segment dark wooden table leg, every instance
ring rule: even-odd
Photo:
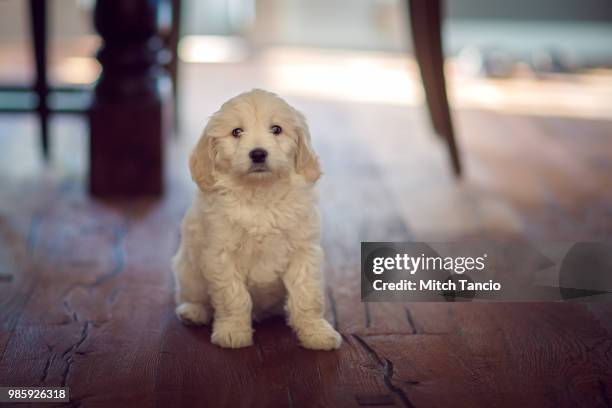
[[[179,58],[178,53],[178,44],[180,39],[181,15],[182,0],[172,0],[172,26],[168,37],[167,46],[171,54],[171,60],[168,65],[168,69],[172,81],[174,102],[174,124],[175,130],[174,135],[178,136],[178,96],[178,62]]]
[[[44,159],[48,161],[49,155],[49,129],[48,120],[49,110],[47,104],[48,89],[47,76],[47,44],[46,40],[47,34],[46,9],[46,4],[47,0],[30,0],[31,25],[33,41],[33,45],[36,75],[36,79],[34,88],[38,98],[37,111],[39,117],[41,132],[42,151]]]
[[[161,23],[165,21],[170,24],[165,13],[171,9],[167,0],[97,0],[94,16],[95,27],[103,39],[103,44],[97,55],[102,67],[102,73],[96,85],[94,99],[90,114],[91,135],[90,152],[91,161],[90,186],[92,194],[99,196],[126,196],[159,195],[163,189],[163,147],[166,136],[171,130],[172,104],[172,86],[163,65],[167,63],[169,55],[165,49],[160,35]]]
[[[426,95],[426,99],[435,131],[446,140],[450,155],[452,166],[456,175],[461,175],[461,166],[458,149],[454,132],[446,90],[444,70],[444,60],[441,30],[442,25],[441,0],[407,0],[408,3],[415,54],[420,70]]]

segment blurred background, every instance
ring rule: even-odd
[[[180,59],[182,64],[231,63],[256,63],[262,66],[276,65],[279,72],[278,87],[297,94],[316,94],[335,99],[368,100],[390,103],[417,103],[414,89],[410,93],[412,42],[410,38],[406,3],[401,0],[308,0],[184,0],[181,15]],[[541,79],[570,82],[586,72],[603,77],[612,63],[612,8],[607,0],[543,0],[536,2],[525,0],[510,3],[502,1],[457,0],[445,2],[444,44],[453,76],[459,75],[461,80],[479,78],[453,90],[455,107],[474,106],[492,108],[511,107],[528,110],[536,104],[541,109],[566,109],[558,99],[553,97],[553,106],[544,106],[525,92],[515,92],[507,86],[518,81]],[[53,0],[49,2],[50,46],[50,79],[52,84],[90,84],[97,78],[99,68],[94,56],[100,42],[90,22],[94,0]],[[34,74],[28,22],[28,4],[20,0],[5,0],[0,3],[0,73],[2,81],[32,82]],[[607,110],[606,104],[580,100],[577,108]],[[367,84],[353,81],[368,73],[381,75],[370,76]],[[309,69],[308,78],[286,78]],[[483,85],[488,85],[489,92],[478,92]],[[485,78],[512,80],[499,83]],[[358,84],[368,89],[355,89]]]
[[[466,236],[487,232],[536,237],[608,236],[612,230],[612,177],[612,4],[607,0],[574,0],[508,1],[454,0],[446,2],[443,34],[448,92],[466,173],[462,181],[452,178],[443,142],[433,134],[424,104],[424,93],[414,56],[406,2],[399,0],[183,0],[180,18],[178,101],[178,136],[168,141],[167,173],[177,174],[175,183],[191,187],[186,168],[186,156],[210,114],[227,98],[256,86],[279,93],[304,111],[310,119],[314,140],[329,171],[321,189],[334,184],[334,169],[351,168],[334,163],[359,163],[359,154],[343,156],[341,143],[357,145],[380,170],[386,194],[396,199],[399,213],[417,236]],[[11,174],[60,174],[81,186],[86,185],[88,128],[82,116],[52,115],[51,124],[53,158],[47,168],[39,158],[37,128],[33,115],[0,115],[0,140],[4,184],[16,183]],[[94,0],[52,0],[48,2],[49,40],[49,78],[51,85],[92,85],[101,71],[94,56],[101,43],[91,24]],[[30,84],[34,77],[27,2],[19,0],[0,1],[0,83]],[[364,207],[358,215],[373,218],[372,208]],[[0,94],[0,105],[16,95]]]

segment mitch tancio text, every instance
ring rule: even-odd
[[[424,280],[426,279],[419,280],[418,284],[414,281],[404,279],[396,282],[385,282],[382,280],[375,280],[372,285],[375,291],[414,291],[418,290],[423,291],[497,291],[501,290],[501,284],[492,280],[485,282],[474,282],[464,279],[457,279],[456,282],[450,280],[446,281],[442,281],[434,279]]]

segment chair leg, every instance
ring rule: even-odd
[[[408,3],[415,54],[420,69],[428,106],[433,126],[437,134],[446,139],[453,169],[458,177],[461,173],[461,165],[447,97],[444,72],[444,61],[441,30],[442,25],[441,6],[441,0],[407,0]]]
[[[178,134],[178,113],[178,43],[180,39],[180,30],[181,10],[182,0],[172,0],[172,25],[170,34],[167,40],[167,46],[171,53],[172,59],[168,65],[168,69],[172,83],[173,89],[173,105],[174,109],[173,116],[175,131],[173,133],[176,137]]]
[[[31,24],[33,41],[36,72],[36,80],[34,88],[38,98],[37,112],[40,120],[42,149],[44,159],[48,161],[49,155],[49,129],[48,122],[49,110],[47,104],[48,87],[47,78],[47,47],[46,38],[47,34],[46,13],[46,0],[30,0]]]

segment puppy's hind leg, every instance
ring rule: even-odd
[[[175,278],[175,295],[176,307],[175,312],[177,316],[184,324],[191,325],[202,325],[210,323],[212,316],[212,311],[207,286],[203,276],[196,266],[192,263],[182,246],[172,261],[173,270]]]

